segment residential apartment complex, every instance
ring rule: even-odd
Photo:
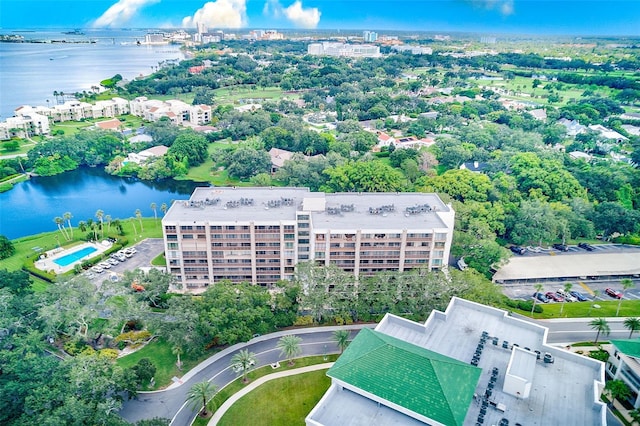
[[[372,275],[381,271],[403,271],[418,267],[440,268],[446,264],[450,250],[454,225],[454,211],[435,194],[415,193],[345,193],[327,194],[303,188],[232,188],[205,187],[196,189],[188,201],[175,201],[162,220],[167,266],[185,291],[198,292],[221,280],[267,285],[293,278],[297,262],[312,261],[322,265],[334,264],[358,277]]]
[[[188,126],[201,126],[211,121],[211,105],[190,105],[179,100],[169,100],[165,101],[149,99],[145,97],[138,97],[131,101],[117,97],[108,100],[98,101],[93,104],[76,100],[68,101],[52,107],[37,106],[39,107],[21,106],[15,110],[15,117],[11,117],[0,123],[0,140],[6,140],[15,137],[23,137],[39,135],[46,135],[50,133],[49,122],[81,121],[85,119],[111,118],[129,114],[141,117],[148,121],[154,122],[166,116],[173,124]]]
[[[374,425],[378,426],[415,425],[477,426],[482,425],[561,425],[565,426],[606,425],[606,404],[599,399],[604,382],[604,364],[597,360],[548,345],[546,341],[548,330],[544,327],[511,316],[505,311],[454,297],[445,312],[433,311],[424,325],[388,313],[374,330],[362,329],[327,373],[333,383],[306,419],[306,426]]]

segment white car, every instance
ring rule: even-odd
[[[102,262],[97,265],[101,267],[101,268],[110,269],[112,265],[106,262]]]
[[[93,266],[95,267],[91,268],[92,271],[99,274],[104,272],[104,269],[102,267],[98,266]]]
[[[233,372],[237,374],[237,373],[241,373],[243,371],[242,366],[241,364],[233,364],[232,367]],[[255,365],[255,361],[253,360],[251,360],[250,365],[250,367],[253,367]]]

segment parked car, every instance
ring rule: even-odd
[[[611,297],[619,299],[622,299],[623,297],[623,293],[619,291],[615,290],[611,288],[606,288],[605,291],[605,293]]]
[[[585,250],[590,251],[594,251],[595,249],[595,247],[587,243],[583,242],[582,242],[578,244],[578,248],[579,247]]]
[[[511,246],[510,249],[513,253],[520,255],[523,255],[526,251],[527,250],[523,247],[517,246]]]
[[[586,301],[588,300],[586,296],[585,296],[581,293],[577,291],[571,291],[570,294],[577,299],[577,301],[581,302]]]
[[[539,301],[544,303],[548,303],[549,301],[549,299],[544,294],[540,292],[537,292],[533,294],[533,298],[537,299]]]
[[[101,268],[110,269],[112,265],[106,262],[102,262],[97,265],[101,267]]]
[[[572,295],[565,292],[564,290],[560,289],[561,290],[557,290],[556,293],[557,294],[562,297],[563,297],[566,302],[576,302],[577,300]]]
[[[564,298],[556,293],[552,292],[548,292],[544,295],[546,295],[546,297],[556,302],[563,302],[564,300]]]
[[[563,244],[556,243],[558,244],[553,244],[553,248],[560,251],[564,251],[565,252],[569,250],[569,248],[567,245]]]

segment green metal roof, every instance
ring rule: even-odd
[[[414,412],[447,425],[462,425],[474,394],[481,373],[481,369],[379,332],[364,327],[332,367],[327,371],[328,376],[352,385]]]
[[[637,358],[640,358],[640,338],[631,340],[627,339],[623,340],[609,340],[618,350],[626,355]]]

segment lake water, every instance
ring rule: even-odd
[[[22,32],[0,31],[0,34],[21,34],[25,39],[68,40],[96,40],[95,44],[89,43],[76,44],[66,43],[0,43],[0,121],[12,116],[15,109],[20,105],[45,106],[53,106],[56,101],[53,95],[54,91],[70,94],[90,89],[101,81],[119,73],[126,79],[133,79],[141,74],[148,75],[159,62],[170,59],[185,59],[179,45],[138,46],[135,41],[144,40],[145,31],[107,30],[96,30],[86,29],[84,35],[70,35],[62,34],[62,30],[52,31]]]
[[[53,219],[69,211],[73,216],[72,223],[75,227],[79,221],[96,220],[95,213],[99,209],[114,219],[128,219],[135,216],[135,210],[139,209],[144,217],[153,217],[154,213],[149,205],[156,202],[158,215],[161,216],[160,206],[165,202],[170,207],[172,200],[187,199],[195,187],[206,185],[187,181],[166,180],[158,182],[150,182],[112,176],[107,174],[101,168],[81,168],[70,172],[50,177],[35,177],[27,181],[17,184],[9,191],[0,194],[0,234],[12,239],[28,235],[58,230]]]

